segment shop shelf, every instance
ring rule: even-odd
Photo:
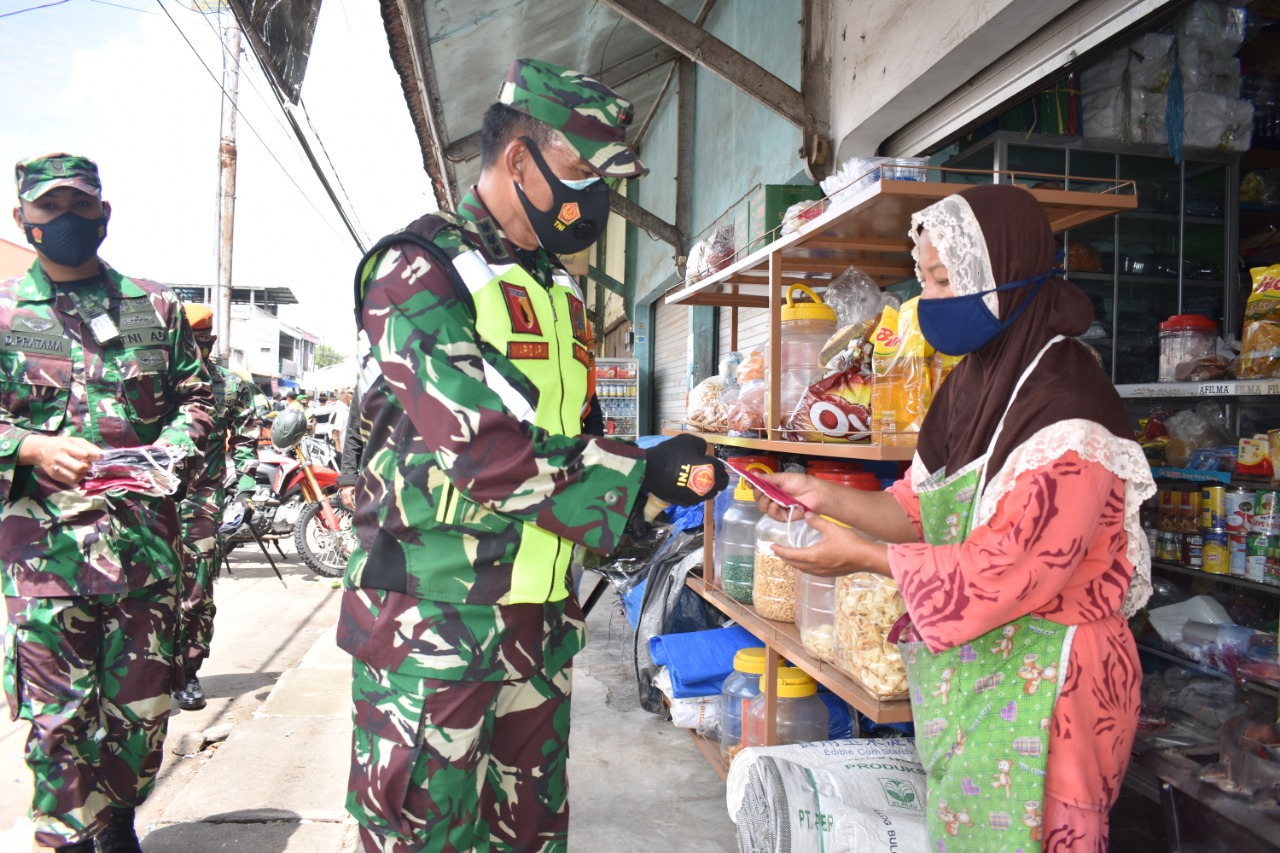
[[[1141,653],[1176,664],[1192,672],[1217,678],[1233,681],[1245,689],[1250,690],[1274,699],[1280,697],[1280,690],[1273,684],[1245,676],[1236,675],[1197,663],[1183,656],[1160,649],[1140,641],[1135,644]]]
[[[1116,388],[1122,398],[1131,399],[1260,396],[1280,395],[1280,379],[1252,379],[1250,380],[1224,380],[1205,382],[1163,382],[1132,384],[1117,384]]]
[[[738,602],[713,585],[704,583],[701,578],[688,578],[687,585],[720,611],[734,620],[791,664],[807,672],[837,696],[877,723],[910,721],[912,717],[909,698],[884,700],[874,696],[848,674],[831,664],[813,658],[804,647],[794,624],[773,621],[760,616],[753,607]]]
[[[1212,471],[1158,466],[1153,466],[1152,471],[1153,478],[1183,481],[1188,482],[1229,484],[1233,479],[1231,473],[1222,471]]]
[[[827,279],[854,265],[883,286],[914,277],[910,240],[905,235],[911,214],[948,195],[966,189],[966,183],[879,180],[831,208],[797,232],[780,238],[702,280],[685,283],[666,295],[669,304],[770,307],[772,280]],[[1045,209],[1055,233],[1138,207],[1133,181],[1105,181],[1106,192],[1087,192],[1042,188],[1029,188]],[[988,182],[997,174],[988,170],[982,173]]]
[[[910,461],[916,452],[914,447],[888,446],[877,444],[856,444],[833,442],[825,443],[799,442],[758,438],[734,437],[722,434],[703,432],[675,427],[667,427],[662,430],[663,435],[671,436],[687,433],[696,435],[711,444],[783,454],[810,455],[869,460]]]
[[[1227,574],[1208,573],[1195,568],[1180,565],[1175,563],[1153,560],[1152,565],[1153,569],[1209,580],[1256,591],[1275,596],[1280,596],[1280,585],[1269,584]]]

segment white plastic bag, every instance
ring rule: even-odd
[[[1213,624],[1231,624],[1232,621],[1221,604],[1210,596],[1200,595],[1185,601],[1148,611],[1148,617],[1151,625],[1165,642],[1173,645],[1182,639],[1183,627],[1188,620]]]

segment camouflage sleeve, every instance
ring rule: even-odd
[[[27,436],[35,433],[35,431],[15,425],[10,414],[0,402],[0,504],[7,502],[12,485],[18,457],[18,447]]]
[[[583,436],[554,435],[529,423],[513,412],[495,386],[494,375],[505,379],[506,393],[523,394],[529,411],[536,405],[536,391],[506,356],[477,336],[471,306],[459,301],[446,274],[418,247],[400,244],[366,266],[361,321],[388,386],[450,481],[468,500],[593,549],[611,552],[618,542],[639,494],[644,467],[644,452],[632,444]]]
[[[167,291],[162,296],[167,302],[165,315],[171,353],[168,385],[174,396],[174,407],[170,417],[160,435],[159,441],[185,450],[187,454],[187,471],[192,472],[200,471],[208,436],[212,429],[213,396],[209,377],[196,345],[193,334],[177,298]]]
[[[259,433],[255,402],[255,388],[249,383],[239,380],[235,411],[231,414],[230,421],[231,426],[228,438],[228,448],[232,456],[235,472],[241,476],[251,476],[257,464],[257,441]]]

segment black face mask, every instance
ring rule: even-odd
[[[532,228],[541,246],[552,254],[567,255],[582,251],[596,242],[603,233],[609,213],[609,188],[602,179],[596,179],[584,188],[574,188],[558,177],[550,170],[533,140],[527,137],[520,137],[527,147],[534,162],[551,189],[553,201],[549,211],[538,210],[527,198],[519,183],[515,184],[517,193]]]
[[[60,215],[50,222],[42,224],[32,224],[24,220],[23,224],[27,241],[53,262],[70,267],[78,267],[93,258],[105,238],[107,229],[107,216],[89,220],[69,211]]]

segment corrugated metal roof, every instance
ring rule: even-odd
[[[478,134],[485,109],[493,102],[511,63],[518,57],[538,58],[595,75],[635,104],[637,118],[627,137],[633,143],[664,87],[677,52],[602,4],[579,0],[380,0],[394,63],[400,76],[428,170],[441,206],[449,206],[479,175]],[[665,5],[692,21],[710,4],[707,0],[668,0]]]

